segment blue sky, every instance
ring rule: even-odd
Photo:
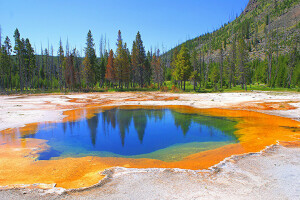
[[[241,13],[249,0],[105,0],[4,0],[0,0],[0,23],[2,30],[2,40],[7,34],[13,42],[13,31],[18,28],[22,37],[30,39],[31,43],[37,47],[38,53],[42,43],[43,48],[48,47],[48,42],[54,46],[54,50],[56,53],[60,37],[65,45],[68,38],[71,47],[77,47],[78,50],[84,49],[86,36],[90,28],[94,37],[98,55],[101,35],[106,36],[110,44],[110,48],[115,49],[118,29],[121,30],[123,39],[131,47],[137,31],[140,31],[146,49],[154,48],[158,48],[167,50],[183,42],[187,39],[191,39],[204,33],[215,29],[228,20]]]

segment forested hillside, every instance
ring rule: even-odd
[[[183,46],[187,47],[190,53],[194,76],[190,77],[204,87],[212,87],[217,90],[224,87],[229,88],[236,85],[240,85],[244,88],[250,84],[263,84],[269,87],[283,87],[290,88],[299,86],[300,82],[300,60],[299,56],[300,32],[300,0],[250,0],[246,8],[240,16],[230,23],[225,24],[219,29],[211,33],[208,33],[194,39],[187,41],[183,44],[176,47],[163,55],[163,61],[167,63],[168,69],[169,79],[176,77],[180,80],[175,70],[177,54]]]
[[[1,37],[1,28],[0,32],[0,44],[1,48],[0,55],[0,93],[30,91],[28,92],[61,91],[85,91],[125,89],[138,90],[165,90],[179,91],[188,89],[200,92],[229,90],[237,87],[246,90],[255,86],[262,86],[269,89],[276,88],[293,88],[299,91],[300,83],[300,0],[250,0],[248,5],[242,14],[230,23],[224,24],[220,29],[188,41],[161,55],[159,49],[148,51],[144,47],[141,34],[138,32],[130,50],[127,43],[122,39],[121,31],[118,32],[116,50],[107,48],[106,42],[101,40],[99,52],[97,56],[94,40],[91,31],[87,33],[84,54],[79,53],[77,49],[70,49],[68,41],[51,41],[59,43],[59,49],[53,49],[51,44],[46,48],[41,48],[41,54],[37,55],[28,38],[23,38],[17,28],[12,36]]]

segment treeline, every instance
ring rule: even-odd
[[[83,91],[91,91],[98,88],[125,88],[162,87],[164,80],[164,72],[163,65],[160,58],[160,52],[158,49],[153,53],[149,51],[146,53],[140,33],[138,32],[134,41],[130,52],[126,43],[122,41],[121,31],[118,32],[117,43],[117,48],[115,52],[111,49],[107,50],[101,47],[99,56],[97,58],[94,40],[91,31],[87,32],[86,45],[84,52],[84,56],[80,56],[78,49],[69,49],[68,41],[64,49],[61,39],[59,42],[59,48],[55,56],[53,47],[49,48],[41,49],[41,54],[37,55],[29,40],[21,37],[17,28],[14,34],[14,47],[11,42],[8,36],[1,47],[0,58],[0,86],[2,91],[20,91],[37,89],[46,90],[60,89],[62,91]]]
[[[21,38],[18,28],[14,33],[14,47],[7,36],[0,50],[0,88],[2,92],[32,90],[51,91],[55,90],[66,91],[93,91],[99,89],[120,89],[145,88],[177,91],[179,87],[186,91],[186,82],[193,86],[193,90],[209,89],[217,91],[238,86],[246,90],[250,86],[256,84],[263,84],[269,88],[277,87],[294,88],[300,86],[300,64],[299,41],[295,40],[286,54],[279,54],[277,50],[279,42],[274,39],[267,40],[265,47],[265,59],[258,58],[250,60],[251,48],[246,24],[241,27],[231,40],[224,40],[219,50],[214,51],[211,42],[198,51],[194,50],[190,52],[185,44],[177,47],[169,54],[160,55],[159,48],[154,52],[146,51],[138,31],[130,52],[126,43],[122,40],[121,31],[118,32],[117,47],[115,51],[100,47],[100,54],[97,58],[94,41],[91,31],[88,32],[83,57],[76,48],[70,49],[67,41],[65,49],[60,39],[59,46],[56,56],[52,47],[42,48],[39,56],[28,39]],[[211,54],[218,52],[214,59]],[[270,35],[266,29],[266,37]],[[210,41],[214,38],[211,36]]]

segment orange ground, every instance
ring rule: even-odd
[[[96,157],[68,158],[58,160],[40,161],[36,160],[37,153],[48,147],[43,140],[33,139],[19,139],[16,134],[16,130],[11,129],[1,132],[2,136],[0,140],[0,186],[10,185],[25,184],[44,183],[48,184],[55,183],[57,187],[70,188],[78,188],[90,186],[99,182],[104,177],[98,173],[106,169],[115,166],[129,167],[134,168],[170,168],[199,169],[206,169],[220,162],[225,158],[235,154],[239,154],[251,152],[257,152],[263,149],[267,146],[274,144],[278,141],[286,142],[291,141],[299,142],[300,134],[300,123],[291,119],[249,111],[218,109],[198,109],[186,106],[166,106],[169,108],[174,109],[179,112],[197,113],[206,115],[229,117],[233,117],[240,120],[237,126],[237,130],[235,133],[239,139],[240,143],[228,145],[220,148],[190,155],[185,158],[181,161],[173,162],[168,162],[152,159],[105,158]],[[64,112],[67,116],[64,121],[75,121],[82,117],[84,112],[89,117],[103,109],[108,109],[112,107],[108,106],[100,108],[95,105],[88,107]],[[21,134],[31,134],[35,132],[37,128],[37,124],[31,124],[19,129]],[[158,107],[122,106],[121,108],[160,108]],[[289,146],[292,143],[284,143]]]

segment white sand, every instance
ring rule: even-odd
[[[199,108],[215,108],[228,107],[247,102],[261,102],[294,101],[300,101],[300,93],[268,92],[231,93],[186,94],[169,93],[151,92],[147,93],[141,92],[125,92],[123,93],[100,93],[84,94],[62,95],[36,95],[4,96],[0,96],[0,130],[24,126],[26,124],[35,122],[54,121],[61,121],[64,117],[62,114],[66,108],[60,108],[63,106],[78,106],[79,103],[73,103],[67,102],[71,99],[80,99],[84,102],[85,100],[90,99],[95,103],[108,100],[113,100],[113,105],[187,105]],[[298,106],[297,110],[269,112],[270,113],[292,118],[299,118],[300,114],[300,102],[292,105]],[[124,102],[123,99],[136,99],[139,98],[155,99],[157,101],[130,101]],[[159,99],[165,97],[179,97],[179,100],[169,101],[159,101]]]

